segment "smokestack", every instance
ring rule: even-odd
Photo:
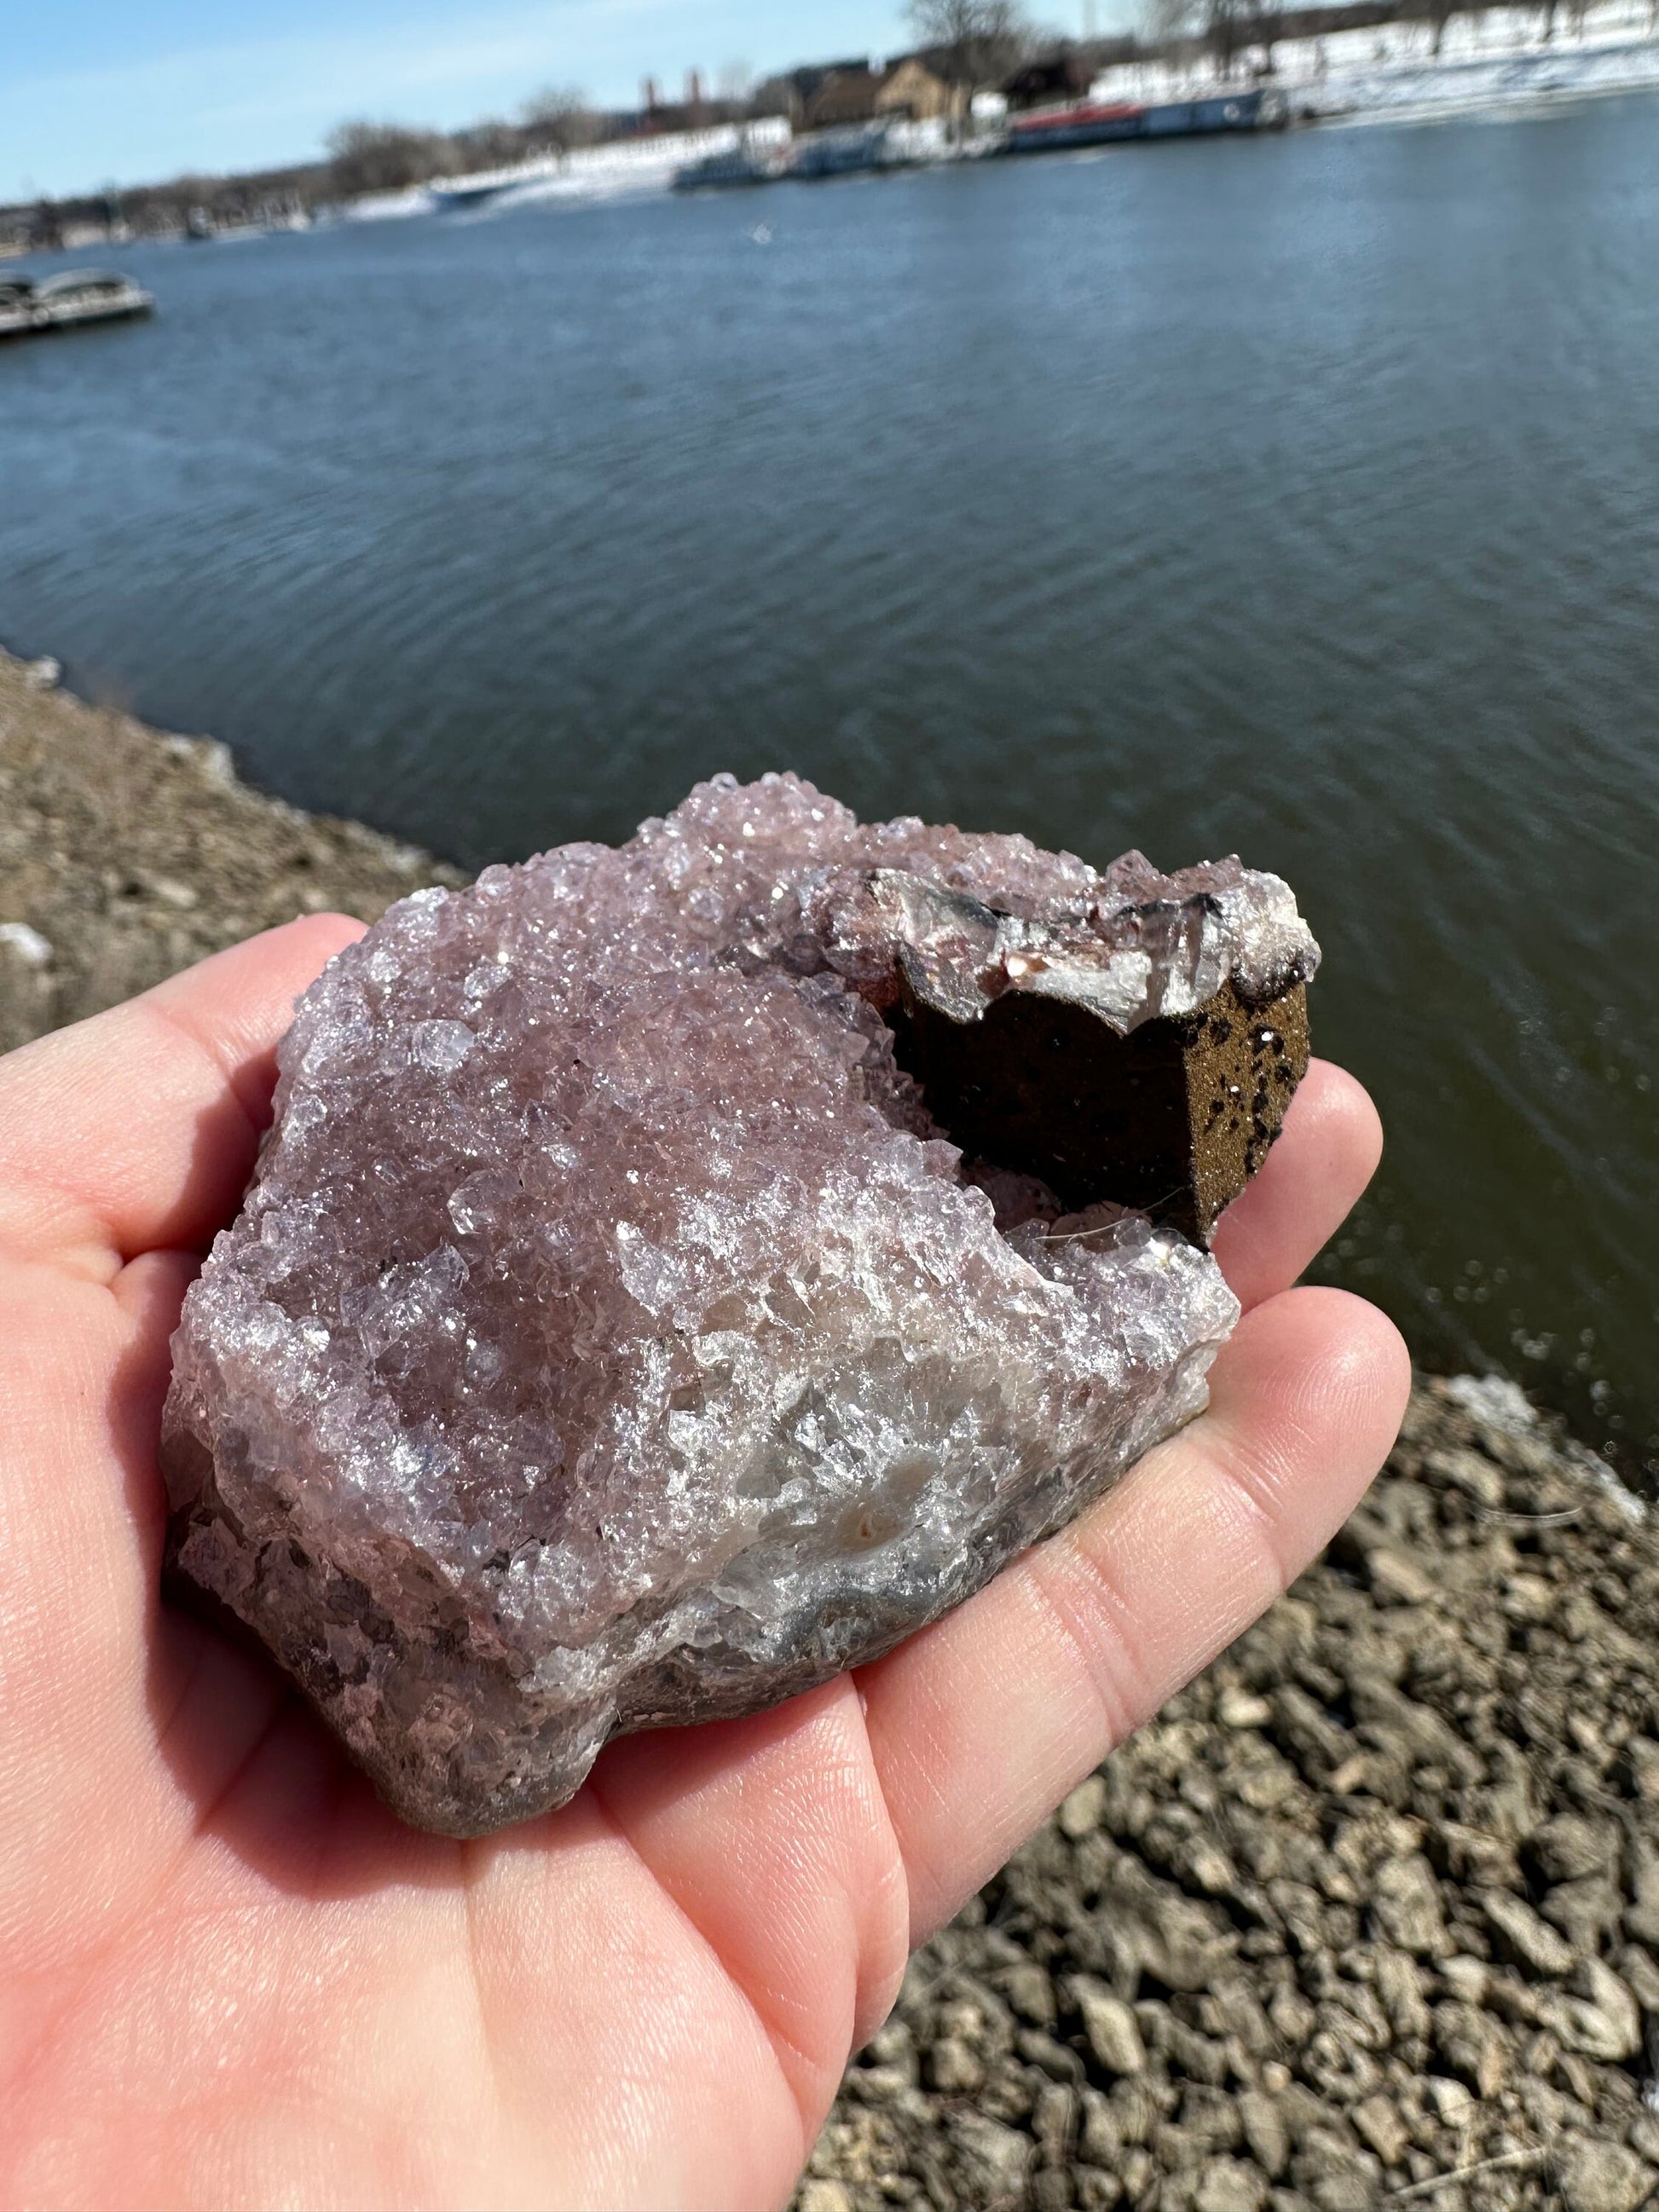
[[[686,85],[686,100],[689,106],[695,107],[702,104],[703,94],[700,70],[693,67],[687,72]]]
[[[654,77],[647,76],[642,82],[641,90],[643,108],[647,113],[654,112],[659,104],[657,85]]]

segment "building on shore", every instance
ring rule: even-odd
[[[830,71],[806,102],[802,120],[806,130],[814,131],[870,122],[875,118],[882,78],[866,61]]]
[[[1088,94],[1097,73],[1090,56],[1080,49],[1068,48],[1024,64],[1003,84],[1002,90],[1011,112],[1075,100]]]
[[[917,122],[932,122],[954,118],[960,109],[960,90],[928,66],[921,57],[909,54],[893,62],[884,73],[876,95],[876,115]]]

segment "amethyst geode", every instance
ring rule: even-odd
[[[185,1301],[164,1428],[174,1569],[240,1614],[301,1683],[397,1810],[425,1828],[471,1836],[565,1801],[613,1732],[754,1711],[867,1660],[965,1597],[1203,1406],[1207,1369],[1237,1310],[1205,1246],[1211,1221],[1269,1143],[1307,1056],[1302,990],[1318,954],[1284,884],[1227,861],[1163,878],[1135,854],[1101,872],[1024,842],[900,822],[868,826],[792,776],[743,787],[718,777],[619,849],[582,844],[404,901],[328,968],[299,1003],[255,1183]]]

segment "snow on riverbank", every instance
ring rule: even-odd
[[[1607,0],[1579,14],[1563,7],[1546,39],[1544,10],[1537,7],[1500,7],[1452,17],[1444,27],[1437,55],[1432,24],[1415,20],[1277,43],[1273,52],[1273,83],[1285,94],[1292,118],[1306,121],[1399,121],[1659,88],[1659,8],[1644,0]],[[1190,64],[1133,64],[1103,72],[1092,87],[1095,98],[1151,101],[1189,97],[1200,88],[1214,88],[1208,62]],[[1252,51],[1240,63],[1254,65],[1260,58]]]
[[[1391,62],[1287,86],[1293,114],[1311,120],[1393,122],[1539,105],[1610,94],[1659,89],[1659,42],[1645,40],[1624,46],[1569,47],[1553,46],[1516,54],[1462,57],[1428,63]]]
[[[354,220],[382,220],[446,209],[453,211],[486,208],[491,211],[540,202],[585,202],[668,191],[678,169],[712,155],[735,153],[741,144],[759,150],[787,144],[790,125],[781,118],[765,118],[744,125],[723,125],[696,131],[624,139],[561,154],[552,153],[501,168],[434,180],[402,192],[370,196],[355,202],[344,211]]]

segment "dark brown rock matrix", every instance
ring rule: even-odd
[[[398,904],[312,986],[281,1048],[275,1123],[239,1223],[219,1238],[185,1305],[163,1435],[176,1570],[230,1606],[293,1673],[398,1811],[442,1832],[475,1834],[566,1801],[612,1733],[751,1711],[877,1656],[981,1586],[1009,1557],[1058,1527],[1204,1403],[1207,1368],[1237,1309],[1208,1253],[1127,1201],[1206,1227],[1199,1186],[1232,1195],[1295,1080],[1281,1030],[1318,954],[1284,884],[1225,860],[1164,878],[1133,854],[1102,872],[1024,841],[901,821],[872,825],[787,774],[743,787],[718,776],[619,848],[574,845]],[[951,1080],[936,1080],[939,1024],[960,1035]]]
[[[963,1024],[912,995],[895,1020],[901,1055],[937,1115],[966,1147],[1019,1164],[1074,1208],[1104,1200],[1133,1208],[1207,1245],[1218,1217],[1261,1164],[1309,1061],[1306,987],[1300,981],[1252,1006],[1230,976],[1200,1009],[1153,1018],[1120,1036],[1086,1009],[1022,993],[1005,993],[975,1024]]]

